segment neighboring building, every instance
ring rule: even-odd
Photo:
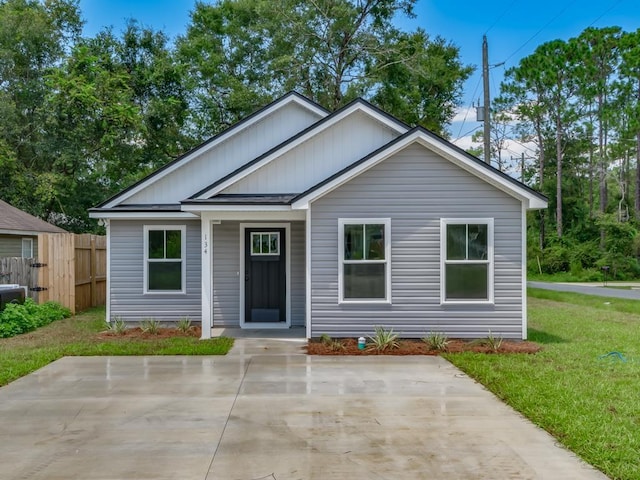
[[[21,257],[30,258],[37,257],[38,250],[38,246],[37,242],[39,233],[65,233],[65,230],[49,223],[12,206],[4,201],[0,200],[0,257]]]
[[[185,316],[203,323],[202,338],[211,337],[211,327],[274,328],[305,327],[307,336],[358,336],[372,333],[375,326],[391,327],[403,337],[422,337],[434,330],[452,337],[484,337],[490,332],[508,338],[526,338],[526,211],[548,206],[545,197],[423,128],[412,128],[359,98],[332,114],[303,96],[291,92],[96,207],[89,214],[106,221],[108,240],[108,278],[107,319],[114,317],[137,321],[149,317],[171,322]]]

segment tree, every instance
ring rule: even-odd
[[[63,59],[67,51],[79,37],[82,24],[79,13],[77,0],[7,0],[0,3],[0,115],[2,119],[0,126],[0,161],[7,169],[2,174],[11,173],[0,184],[0,196],[14,205],[44,218],[61,204],[56,195],[57,176],[51,173],[50,167],[52,155],[48,148],[48,134],[44,127],[49,121],[49,111],[46,106],[47,89],[45,78]]]
[[[472,70],[460,63],[457,48],[440,38],[431,41],[423,30],[410,33],[398,31],[391,23],[396,15],[412,15],[415,0],[284,0],[270,1],[222,0],[212,5],[197,2],[186,35],[178,40],[178,50],[188,75],[193,115],[191,121],[197,135],[203,136],[219,130],[252,112],[259,105],[290,90],[297,90],[331,110],[338,108],[359,95],[369,98],[407,122],[426,126],[442,133],[459,100],[462,83]]]

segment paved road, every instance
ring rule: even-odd
[[[607,288],[593,284],[574,284],[547,282],[529,281],[527,283],[529,287],[536,288],[559,291],[580,293],[590,295],[640,300],[640,289],[633,289],[629,290],[616,288]]]

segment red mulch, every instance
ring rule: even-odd
[[[448,341],[446,352],[431,350],[427,344],[420,340],[398,340],[399,348],[386,350],[381,352],[370,347],[363,350],[358,349],[357,340],[352,338],[346,339],[335,339],[345,347],[341,349],[336,349],[317,340],[309,340],[307,347],[307,353],[313,355],[438,355],[442,353],[458,353],[468,351],[480,353],[500,354],[517,353],[533,354],[541,350],[541,346],[533,342],[504,340],[496,353],[480,341],[472,341],[457,339]]]
[[[201,337],[201,328],[198,326],[192,326],[188,331],[183,332],[176,328],[167,328],[163,327],[158,329],[157,333],[143,332],[140,327],[130,328],[125,329],[123,333],[118,333],[110,331],[101,332],[98,336],[102,339],[117,338],[140,339],[161,339],[175,337]]]

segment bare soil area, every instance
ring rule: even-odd
[[[119,333],[110,331],[101,332],[98,337],[102,339],[115,338],[148,339],[168,338],[177,337],[200,337],[201,333],[201,328],[198,326],[192,326],[185,332],[182,331],[176,328],[171,328],[161,327],[154,333],[144,331],[139,327],[125,329],[124,331]]]
[[[335,344],[325,344],[318,340],[309,340],[307,347],[307,353],[313,355],[438,355],[442,353],[458,353],[467,351],[491,354],[510,354],[517,353],[532,354],[541,350],[541,346],[533,342],[525,341],[519,341],[503,340],[499,348],[495,350],[481,340],[472,341],[459,339],[449,340],[445,351],[434,350],[421,340],[398,340],[399,347],[394,349],[378,350],[369,346],[363,350],[358,349],[357,340],[352,338],[335,340],[342,346]]]

